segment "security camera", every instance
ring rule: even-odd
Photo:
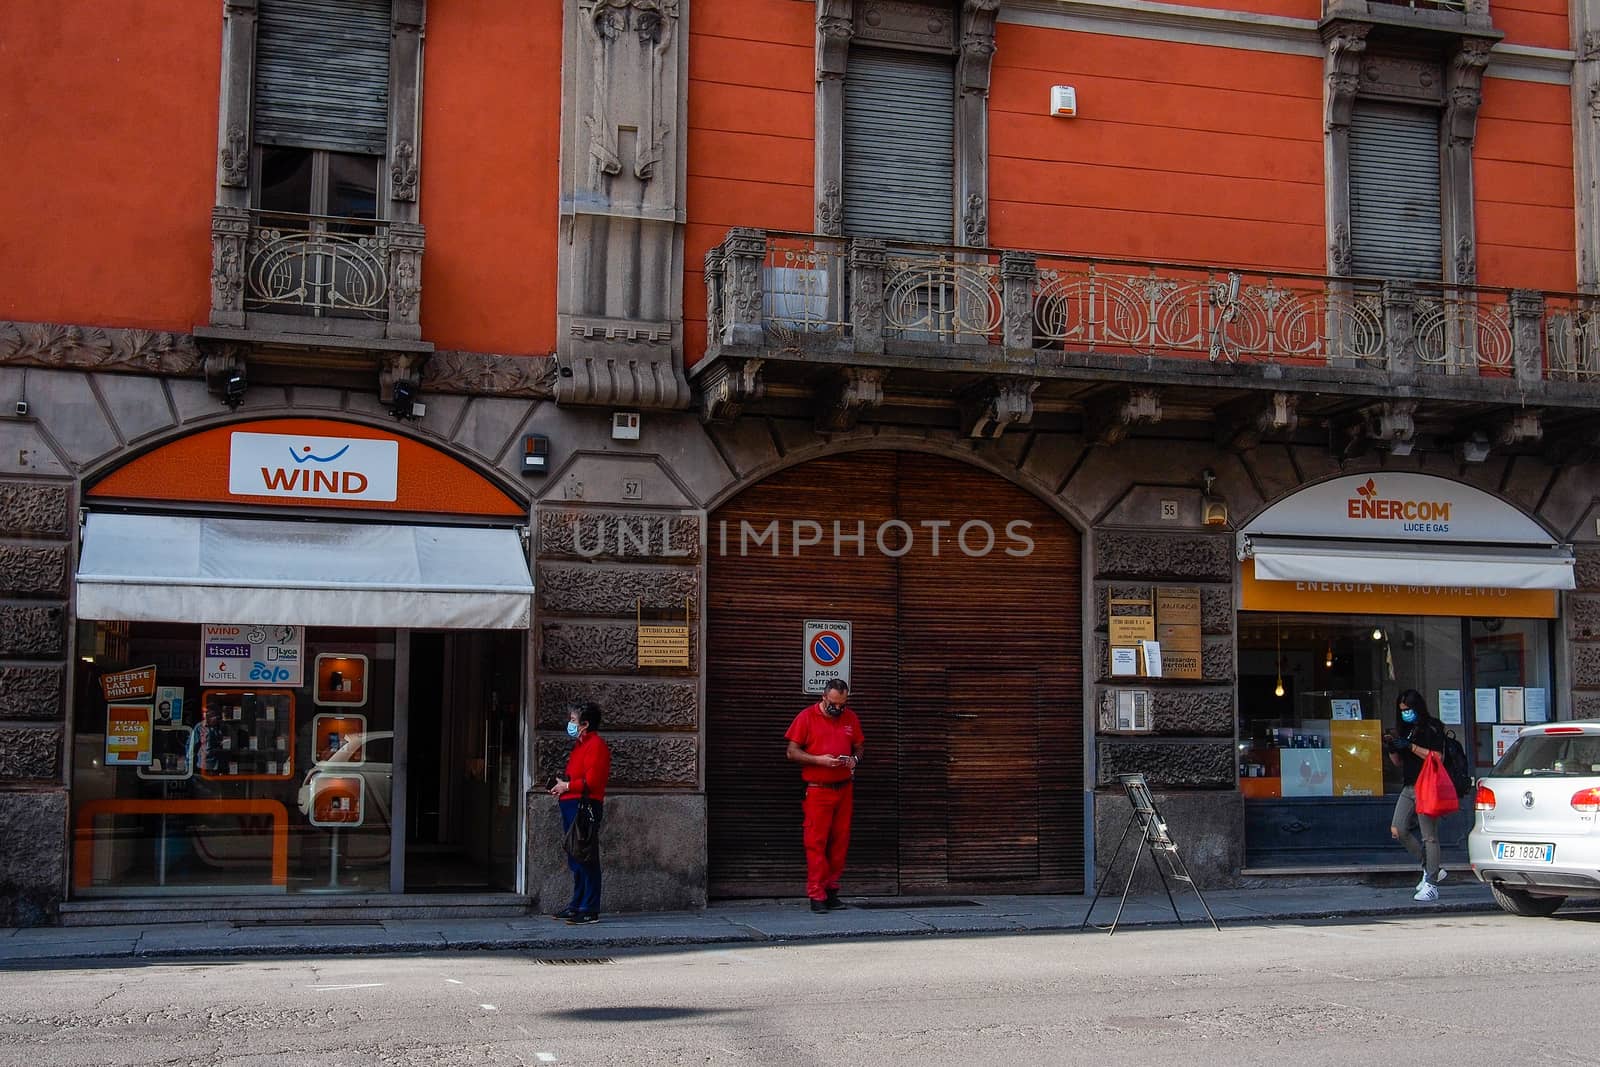
[[[223,400],[230,410],[236,410],[240,405],[248,389],[248,381],[242,373],[233,373],[226,380],[223,387]]]
[[[18,400],[15,405],[15,414],[20,417],[28,415],[29,411],[29,403],[25,400]]]

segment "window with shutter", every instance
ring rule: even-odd
[[[1433,280],[1441,279],[1442,257],[1440,126],[1437,109],[1360,100],[1353,109],[1349,138],[1349,157],[1352,271],[1358,275]]]
[[[847,235],[947,243],[953,240],[955,101],[953,64],[950,57],[920,53],[851,48],[844,85],[843,128],[843,227]]]

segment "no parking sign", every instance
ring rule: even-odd
[[[805,693],[821,695],[828,680],[838,677],[850,683],[850,670],[851,624],[845,621],[831,620],[804,620],[803,680]]]

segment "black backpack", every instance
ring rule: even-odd
[[[1470,763],[1463,747],[1456,738],[1453,731],[1446,730],[1442,753],[1442,761],[1458,795],[1463,795],[1471,789],[1473,782]]]

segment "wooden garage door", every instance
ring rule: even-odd
[[[744,492],[711,516],[708,576],[708,733],[709,879],[713,896],[792,895],[803,891],[799,769],[785,760],[783,734],[793,715],[815,699],[801,692],[802,623],[807,618],[841,617],[853,624],[852,703],[862,718],[868,752],[859,771],[847,893],[1081,891],[1083,868],[1080,543],[1072,528],[1033,497],[998,477],[954,461],[909,453],[869,452],[814,461],[788,470]]]

